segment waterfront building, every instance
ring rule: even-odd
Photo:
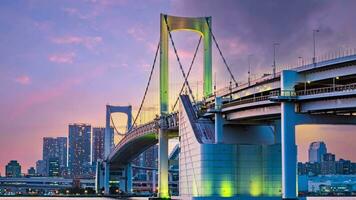
[[[99,160],[104,160],[104,153],[105,135],[105,128],[103,127],[93,127],[92,134],[92,161],[93,165],[96,165],[96,162]],[[110,131],[110,138],[111,150],[114,146],[114,130],[111,126]]]
[[[56,177],[60,176],[60,163],[58,158],[49,158],[48,163],[48,176],[52,177]]]
[[[317,141],[319,142],[312,142],[309,147],[308,154],[309,152],[309,161],[310,163],[314,163],[316,162],[320,163],[322,159],[322,156],[327,153],[327,149],[325,143],[321,141]]]
[[[47,172],[46,171],[46,162],[43,160],[38,160],[36,163],[36,171],[38,176],[46,176]]]
[[[69,125],[69,141],[68,164],[69,172],[72,177],[81,177],[89,175],[91,167],[91,162],[90,164],[91,158],[91,125],[87,124],[82,124],[77,123]]]
[[[27,176],[35,176],[36,175],[36,171],[34,167],[30,167],[27,171]]]
[[[321,174],[325,175],[330,174],[336,174],[336,168],[335,155],[331,153],[327,153],[323,155],[323,158],[321,164]]]
[[[6,177],[20,177],[21,175],[21,166],[16,160],[12,160],[6,165],[5,170]]]
[[[63,169],[68,166],[67,165],[67,138],[65,137],[59,137],[55,138],[51,137],[44,137],[43,140],[43,160],[45,161],[46,167],[46,171],[45,175],[49,175],[49,160],[52,159],[57,159],[59,164],[59,169]]]

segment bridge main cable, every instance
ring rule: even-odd
[[[195,105],[196,103],[196,102],[191,88],[187,79],[188,77],[186,75],[181,62],[179,57],[178,54],[175,44],[173,40],[172,34],[171,33],[170,28],[168,24],[167,16],[164,17],[166,25],[168,31],[169,37],[175,53],[176,57],[177,60],[181,71],[184,78],[184,81],[186,85],[194,103]]]
[[[238,83],[235,78],[223,54],[212,31],[211,27],[209,23],[208,18],[206,18],[206,22],[209,29],[209,31],[217,48],[222,59],[224,63],[224,64],[228,71],[232,80],[233,80],[236,86],[238,86]]]
[[[160,47],[160,43],[158,42],[157,48],[155,54],[154,60],[152,65],[149,77],[148,82],[146,86],[144,94],[142,99],[140,105],[139,109],[136,115],[133,123],[130,130],[129,131],[135,126],[138,118],[142,109],[147,93],[149,88],[155,66],[157,58],[158,52]]]
[[[200,43],[201,45],[202,36],[200,36],[197,46],[195,50],[194,55],[191,62],[190,66],[187,73],[187,79],[188,79],[193,65],[195,61],[197,53],[199,49]],[[180,97],[178,96],[175,102],[172,110],[174,111],[175,108],[178,102],[179,98]],[[185,86],[185,82],[184,82],[179,93],[179,95],[183,92]]]

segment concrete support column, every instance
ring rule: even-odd
[[[109,193],[110,195],[110,167],[108,162],[104,161],[103,163],[104,169],[104,194],[108,195]]]
[[[161,198],[168,198],[169,196],[168,176],[168,135],[163,129],[159,129],[159,152],[158,158],[159,162],[158,187],[158,196]]]
[[[283,100],[281,104],[281,129],[282,163],[282,199],[297,199],[297,150],[295,140],[295,130],[296,120],[295,105],[291,97],[292,93],[295,89],[294,88],[298,81],[298,73],[294,71],[286,70],[282,71],[281,82],[281,94],[284,95]]]
[[[222,101],[222,97],[216,97],[215,100],[215,143],[222,143],[223,141],[223,119],[221,111]]]
[[[102,162],[98,161],[96,164],[96,170],[95,181],[95,185],[96,193],[98,194],[100,193],[101,195],[101,190],[103,186],[104,180],[104,173],[102,165]]]
[[[283,199],[297,199],[297,185],[296,187],[297,180],[296,175],[297,177],[297,150],[295,140],[295,123],[293,119],[295,118],[294,103],[290,102],[282,102],[282,108],[281,112],[282,114],[281,118],[281,123],[282,157],[282,195]]]
[[[152,190],[154,194],[156,191],[156,172],[154,169],[152,172]]]
[[[133,187],[132,189],[133,185],[132,178],[132,166],[130,162],[129,165],[128,163],[125,170],[126,174],[126,192],[130,194],[131,192],[132,194],[133,189],[132,191]]]
[[[104,143],[104,161],[107,158],[110,153],[111,149],[111,141],[110,126],[110,118],[111,116],[110,105],[106,105],[106,124],[105,128]]]

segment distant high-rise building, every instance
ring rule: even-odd
[[[36,174],[35,168],[34,167],[30,167],[27,171],[27,176],[35,176]]]
[[[49,175],[49,159],[57,159],[59,163],[59,168],[62,169],[66,167],[67,165],[67,138],[65,137],[59,137],[55,138],[51,137],[44,137],[43,140],[43,159],[46,163],[46,175]]]
[[[16,160],[12,160],[6,165],[5,170],[5,172],[7,177],[20,177],[21,175],[21,166]]]
[[[69,152],[68,157],[69,155],[68,164],[69,172],[72,177],[79,177],[87,175],[90,173],[91,147],[91,125],[87,124],[69,124]]]
[[[328,174],[336,174],[336,168],[335,155],[330,153],[327,153],[323,155],[323,158],[321,164],[321,174],[325,175]]]
[[[46,161],[42,160],[38,160],[36,163],[36,169],[37,175],[42,176],[46,176],[47,174],[47,170],[46,170],[47,168]]]
[[[60,176],[60,163],[58,158],[49,158],[48,163],[48,176],[52,177],[56,177]]]
[[[327,153],[327,149],[325,143],[321,141],[317,141],[319,142],[312,142],[309,147],[308,154],[309,152],[309,162],[312,163],[318,162],[319,164],[322,160],[322,156]]]
[[[99,127],[93,127],[92,136],[92,161],[95,166],[97,160],[102,159],[104,159],[104,154],[105,136],[105,128]],[[114,129],[112,128],[110,128],[110,138],[111,150],[114,146]]]

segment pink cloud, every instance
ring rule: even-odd
[[[14,81],[22,85],[27,85],[31,83],[31,79],[30,77],[26,75],[21,75],[23,76],[19,76],[14,79]]]
[[[233,38],[229,38],[222,40],[222,43],[225,47],[227,49],[226,52],[227,53],[231,55],[240,55],[247,51],[248,51],[248,45],[242,41],[241,40],[240,38],[235,37]]]
[[[102,37],[97,36],[93,37],[85,36],[86,37],[72,36],[63,36],[65,37],[60,37],[52,38],[52,42],[58,44],[80,45],[82,45],[89,49],[92,49],[102,42]]]
[[[143,29],[143,28],[136,26],[134,27],[132,27],[127,30],[127,33],[133,38],[138,41],[143,41],[145,40],[145,36],[146,34],[144,30]]]
[[[76,53],[70,52],[72,53],[67,53],[55,54],[49,55],[48,60],[52,62],[66,64],[70,64],[74,62],[74,59],[76,55],[74,54]]]

